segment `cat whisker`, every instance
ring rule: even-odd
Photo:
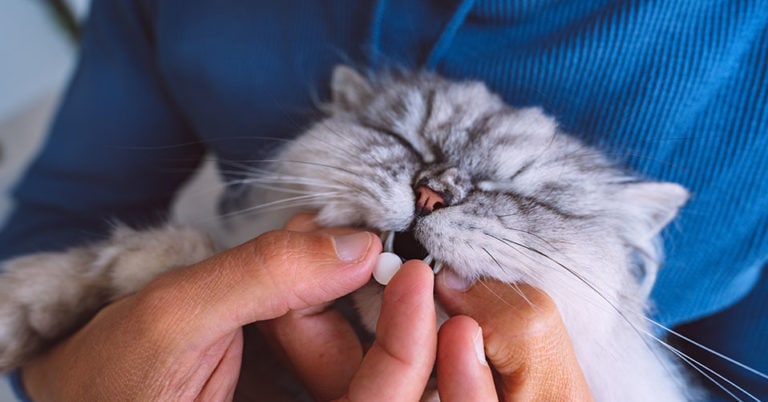
[[[517,283],[514,282],[510,284],[518,295],[526,301],[530,306],[535,308],[534,304],[528,299],[519,287]],[[484,247],[482,249],[494,262],[502,271],[506,271],[506,268],[501,265],[497,258]]]
[[[234,175],[244,175],[255,168],[254,162],[256,163],[260,162],[258,160],[244,161],[240,161],[224,159],[220,159],[219,162],[222,166],[227,165],[235,170],[229,170],[221,168],[219,169],[223,172],[228,172]],[[270,160],[264,160],[263,163],[268,163]]]
[[[742,400],[729,390],[722,384],[704,371],[706,371],[735,388],[742,393],[757,402],[760,402],[760,399],[756,397],[742,387],[739,386],[731,380],[688,355],[652,334],[646,331],[643,331],[647,336],[661,344],[665,348],[675,355],[692,368],[698,372],[733,398],[738,401]]]
[[[224,160],[221,162],[240,169],[241,169],[240,174],[254,169],[252,164],[259,163],[285,163],[304,164],[318,167],[327,168],[346,173],[357,177],[358,173],[338,166],[316,162],[296,160],[280,159],[248,159],[250,160],[234,161],[228,161]]]
[[[650,318],[643,316],[644,319],[653,325],[668,333],[717,357],[743,369],[755,375],[768,380],[768,375],[734,359],[712,349],[676,331],[665,326]]]
[[[516,228],[507,226],[505,226],[506,229],[526,234],[540,241],[551,248],[554,251],[558,249],[551,242],[544,238],[530,231]],[[510,216],[508,215],[497,215],[499,217]],[[573,244],[570,241],[569,244]],[[514,215],[513,213],[509,215]]]
[[[638,336],[646,345],[659,362],[665,367],[663,358],[660,358],[656,352],[646,340],[641,330],[635,325],[632,322],[627,315],[623,312],[611,301],[593,284],[573,269],[565,265],[543,252],[537,249],[509,239],[499,237],[486,233],[489,236],[509,245],[511,247],[515,245],[529,251],[541,256],[558,266],[577,279],[586,286],[608,305]],[[671,372],[668,374],[675,376]]]
[[[288,143],[294,140],[291,139],[277,137],[245,136],[226,136],[228,137],[210,138],[206,138],[203,142],[203,140],[184,142],[174,144],[153,146],[117,146],[116,149],[135,150],[160,150],[178,148],[201,145],[204,146],[208,146],[214,143],[220,143],[230,141],[248,141],[252,143],[257,143],[261,141],[272,141]]]
[[[513,250],[518,254],[526,259],[530,264],[527,263],[523,260],[517,260],[517,262],[523,265],[527,268],[527,272],[530,276],[535,278],[537,270],[535,265],[541,263],[528,253],[527,253],[522,249],[518,248],[515,244],[512,244],[496,236],[486,232],[483,232],[483,234],[493,239],[498,241],[505,246]]]
[[[347,173],[354,176],[358,176],[360,172],[354,172],[354,171],[337,166],[316,162],[293,160],[279,159],[281,160],[274,160],[271,162],[288,163],[305,164],[307,165],[325,168],[331,169],[342,172]]]
[[[345,187],[319,182],[303,181],[281,180],[249,179],[238,180],[237,184],[246,184],[265,189],[269,189],[284,192],[310,194],[316,192],[318,188],[337,190],[345,190]],[[294,187],[287,187],[291,185],[301,185],[313,187],[312,189],[302,189]],[[281,187],[277,186],[276,184],[282,184],[285,186]]]
[[[283,184],[287,186],[301,186],[310,187],[313,189],[306,189],[307,193],[317,191],[317,188],[330,189],[342,191],[349,191],[349,185],[335,184],[331,182],[323,180],[304,178],[295,176],[285,175],[276,175],[272,174],[271,176],[264,175],[260,176],[255,176],[234,181],[230,181],[231,184]],[[299,189],[293,188],[294,191]]]
[[[303,164],[332,169],[349,174],[351,176],[357,178],[359,173],[337,166],[315,162],[283,159],[262,159],[258,160],[250,160],[245,162],[256,163],[288,163]],[[349,182],[339,182],[340,189],[347,191],[354,190],[361,194],[366,194],[374,200],[378,200],[377,195],[364,186]],[[239,164],[241,171],[254,171],[258,172],[261,169],[256,169],[243,163],[239,163],[232,161],[227,162],[237,168]],[[242,174],[242,172],[237,172],[236,170],[235,174]]]
[[[484,247],[480,247],[491,259],[499,269],[505,272],[508,272],[507,268],[503,266],[502,265],[494,255],[488,251],[488,249]]]
[[[300,180],[312,180],[314,179],[304,176],[300,176],[277,172],[266,169],[251,167],[244,171],[238,170],[226,169],[222,169],[220,172],[235,175],[241,175],[245,178],[257,179],[276,178],[288,178]]]
[[[514,250],[520,255],[528,259],[532,264],[536,264],[537,262],[534,258],[523,251],[515,247],[515,245],[506,243],[502,241],[502,244]],[[536,270],[534,265],[530,265],[521,260],[517,260],[517,262],[525,266],[528,270],[530,277],[535,277]],[[511,282],[510,284],[517,292],[519,294],[524,297],[519,287],[516,282]],[[501,240],[492,235],[485,233],[487,236]],[[596,303],[595,302],[595,307],[603,307]],[[591,300],[588,302],[593,303]]]
[[[576,278],[599,296],[615,310],[625,318],[625,320],[629,320],[613,305],[613,303],[609,300],[591,283],[573,269],[568,267],[545,253],[535,248],[506,238],[501,238],[487,233],[485,234],[511,247],[513,245],[543,257],[563,269]]]
[[[500,238],[487,233],[485,234],[510,246],[513,244],[517,246],[537,254],[549,260],[565,270],[578,279],[587,286],[599,296],[641,337],[646,336],[660,343],[687,364],[693,368],[718,387],[722,389],[736,400],[741,400],[711,375],[713,375],[732,386],[752,399],[759,402],[760,401],[747,391],[719,373],[694,359],[655,336],[647,331],[641,329],[634,325],[625,314],[616,308],[614,304],[607,299],[595,286],[573,270],[537,249],[506,238]],[[768,379],[768,375],[764,374],[694,341],[652,320],[644,315],[641,317],[664,330],[707,351],[759,376]],[[712,374],[708,375],[704,370]]]
[[[235,216],[240,216],[245,215],[251,213],[270,213],[283,210],[290,209],[295,209],[305,207],[309,210],[316,211],[316,202],[306,201],[300,201],[298,202],[287,203],[280,205],[275,205],[255,210],[248,208],[241,210],[233,211],[222,216],[226,217]]]
[[[310,202],[320,200],[326,200],[336,198],[343,198],[347,196],[343,193],[333,192],[327,192],[325,193],[318,193],[314,194],[297,196],[264,203],[237,211],[235,211],[221,215],[220,218],[226,218],[247,213],[259,211],[269,207],[276,207],[274,206],[282,207],[282,204],[291,204],[284,208],[289,208],[295,206],[310,205]],[[301,201],[298,203],[291,203],[291,201]]]
[[[260,169],[251,169],[251,172],[257,173],[243,179],[230,181],[230,183],[236,183],[247,184],[265,182],[269,180],[276,183],[280,182],[287,185],[293,184],[332,190],[338,190],[343,193],[349,193],[353,190],[360,194],[365,194],[375,201],[379,198],[367,188],[353,183],[337,183],[321,180],[317,180],[296,176],[271,173],[269,176],[265,175],[259,175]],[[292,188],[286,192],[294,192],[298,194],[299,189]],[[315,190],[308,189],[305,194],[312,194]],[[282,191],[279,187],[275,190]]]
[[[305,195],[309,195],[314,193],[310,190],[293,188],[291,187],[281,187],[279,186],[260,183],[256,183],[248,180],[247,184],[254,188],[260,188],[258,189],[268,190],[280,193],[292,194]]]
[[[320,125],[321,124],[330,132],[334,133],[339,140],[345,143],[350,146],[350,149],[358,149],[358,144],[353,141],[349,139],[349,135],[346,135],[330,127],[325,121],[321,121]],[[348,151],[347,151],[345,147],[334,146],[330,151],[337,152],[341,152],[348,156],[356,156]],[[313,131],[307,135],[316,136]]]
[[[500,301],[504,304],[509,307],[513,307],[511,304],[500,295],[491,288],[483,279],[484,278],[479,278],[477,282],[479,283],[498,299]],[[534,305],[529,302],[529,304],[535,307]],[[519,292],[519,287],[518,290]]]
[[[334,184],[326,180],[311,179],[284,175],[275,175],[273,176],[262,176],[245,179],[243,180],[249,180],[253,182],[280,183],[291,184],[304,184],[314,186],[322,186],[342,190],[346,190],[347,188],[343,186]]]

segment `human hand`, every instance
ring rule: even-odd
[[[542,400],[592,401],[591,393],[577,361],[570,340],[555,304],[544,292],[526,285],[511,286],[497,281],[485,280],[468,288],[447,270],[438,276],[435,286],[439,301],[452,317],[440,329],[437,359],[437,380],[442,402],[469,400],[537,401]],[[483,350],[497,374],[495,383],[488,364],[484,362]]]
[[[330,233],[342,234],[349,231],[336,229],[322,233],[274,232],[194,266],[164,275],[139,292],[105,308],[84,328],[24,369],[24,384],[35,400],[194,399],[223,399],[231,397],[238,376],[242,343],[241,326],[250,322],[273,319],[265,327],[283,334],[281,341],[299,374],[320,400],[345,394],[344,399],[416,400],[424,388],[435,358],[435,324],[432,292],[434,277],[427,266],[419,262],[408,262],[387,288],[376,342],[363,360],[361,347],[350,326],[334,311],[327,308],[332,300],[361,286],[369,279],[373,261],[381,245],[368,233],[361,256],[353,262],[339,261]],[[471,355],[478,324],[464,316],[450,320],[441,331],[439,386],[444,401],[463,400],[476,393],[481,398],[494,388],[487,366],[456,364]],[[512,367],[496,363],[504,357],[503,338],[486,334],[490,347],[489,355],[495,367]],[[484,310],[481,298],[457,308],[478,318]],[[516,382],[536,385],[500,371],[504,384]],[[299,217],[289,229],[299,230],[308,220]],[[301,341],[302,336],[286,337],[285,333],[310,335],[310,342]],[[482,326],[489,321],[479,317]],[[497,353],[494,345],[503,348]]]
[[[507,284],[491,281],[464,290],[465,285],[456,283],[462,290],[450,289],[445,273],[436,280],[430,268],[420,261],[407,261],[386,287],[374,345],[364,357],[360,343],[350,325],[334,309],[324,307],[293,311],[276,319],[262,323],[261,328],[274,340],[303,382],[317,400],[330,400],[346,393],[345,400],[419,400],[437,356],[438,389],[442,402],[477,400],[487,401],[496,400],[591,400],[591,395],[554,302],[544,293],[529,286],[518,285],[523,297]],[[449,313],[456,315],[441,327],[435,355],[435,310],[433,288]],[[295,218],[288,227],[293,230],[316,230],[317,226],[309,216]],[[498,376],[496,385],[485,356],[486,352]]]
[[[276,319],[259,323],[259,327],[279,350],[298,377],[316,400],[323,401],[336,399],[345,400],[388,401],[417,401],[423,392],[434,364],[437,338],[433,285],[435,275],[427,265],[419,261],[410,261],[405,263],[385,289],[375,342],[366,353],[351,324],[328,303],[300,310],[294,310]],[[299,215],[290,221],[285,228],[298,231],[313,231],[319,228],[310,215]],[[344,229],[329,229],[333,234]]]
[[[192,266],[163,274],[141,290],[106,307],[81,329],[23,368],[22,375],[24,385],[32,399],[39,401],[97,400],[218,400],[231,399],[239,373],[243,339],[241,327],[249,323],[275,318],[294,310],[302,311],[313,306],[322,305],[353,291],[368,281],[381,244],[375,235],[364,232],[348,236],[334,236],[325,232],[302,233],[283,230],[269,233]]]

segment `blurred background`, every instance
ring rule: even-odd
[[[7,196],[9,189],[37,150],[45,135],[50,119],[74,66],[80,25],[87,15],[90,0],[1,0],[0,5],[0,226],[4,220],[12,203]],[[0,382],[0,402],[16,401],[4,377]]]

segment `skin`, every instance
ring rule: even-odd
[[[350,238],[351,229],[317,230],[309,216],[298,216],[281,231],[271,232],[197,264],[162,275],[140,291],[106,307],[84,327],[23,368],[22,379],[29,394],[35,401],[206,400],[231,400],[240,370],[244,325],[257,322],[317,400],[415,401],[420,398],[436,360],[438,369],[438,389],[443,402],[477,400],[590,400],[589,393],[554,304],[542,292],[522,287],[535,308],[500,283],[461,290],[450,289],[444,276],[435,277],[428,266],[418,261],[407,262],[387,286],[375,343],[366,352],[351,327],[329,303],[367,283],[382,244],[374,234],[361,232]],[[434,292],[455,315],[436,332]],[[497,373],[497,383],[483,357],[484,353]],[[491,301],[494,309],[480,308]],[[507,302],[498,304],[497,294]]]
[[[555,304],[544,292],[526,285],[518,285],[517,289],[501,282],[485,280],[464,290],[451,288],[450,272],[438,275],[436,291],[441,304],[452,317],[440,330],[437,363],[441,397],[445,401],[476,400],[490,401],[497,399],[507,401],[591,401],[592,397]],[[482,338],[485,354],[496,374],[496,384],[490,377],[488,369],[476,357],[473,365],[469,344]],[[466,397],[468,390],[478,396]]]

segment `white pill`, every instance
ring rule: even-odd
[[[382,252],[379,257],[376,265],[373,271],[373,278],[379,283],[386,286],[402,265],[402,259],[397,255],[390,252]]]

